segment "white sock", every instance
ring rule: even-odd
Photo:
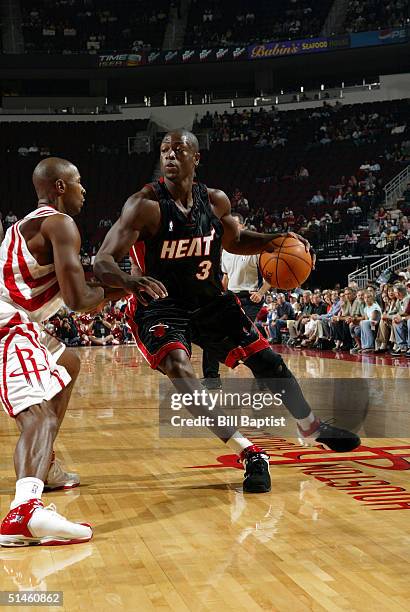
[[[312,423],[316,420],[316,416],[314,414],[312,410],[311,413],[306,417],[302,419],[297,419],[297,421],[302,430],[305,431],[309,430]]]
[[[44,482],[37,478],[33,477],[24,477],[26,478],[19,479],[16,483],[16,490],[15,497],[11,504],[10,509],[13,509],[21,504],[26,502],[31,499],[40,499],[43,491],[44,486]]]
[[[229,448],[239,455],[242,451],[250,446],[252,446],[252,442],[246,438],[237,430],[232,436],[226,443]]]

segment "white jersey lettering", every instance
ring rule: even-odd
[[[211,244],[214,239],[215,234],[215,230],[213,227],[210,236],[202,236],[172,241],[164,240],[161,255],[161,259],[177,259],[187,257],[195,257],[210,256]]]

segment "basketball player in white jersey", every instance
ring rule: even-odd
[[[247,316],[254,321],[261,307],[261,303],[265,294],[272,286],[266,281],[260,282],[259,265],[259,255],[238,255],[222,250],[221,269],[223,274],[222,283],[224,289],[233,292],[241,302],[241,305]],[[219,360],[209,351],[204,349],[202,361],[203,376],[202,383],[207,389],[218,389],[222,387],[219,372]],[[237,224],[240,231],[245,229],[244,221],[241,214],[233,212],[232,216]]]
[[[14,455],[14,460],[17,479],[15,496],[10,510],[0,527],[0,546],[16,547],[31,545],[72,544],[87,541],[93,536],[89,524],[71,522],[57,514],[54,504],[44,507],[41,497],[46,480],[55,479],[54,466],[50,467],[54,441],[64,416],[79,369],[79,358],[75,355],[64,351],[64,347],[54,339],[44,342],[40,323],[56,313],[64,303],[72,309],[86,311],[96,307],[109,297],[102,288],[87,285],[79,258],[80,246],[80,235],[72,218],[80,212],[83,205],[85,192],[77,168],[68,161],[57,158],[48,158],[39,163],[33,172],[33,181],[38,197],[38,208],[8,229],[0,249],[0,396],[4,409],[16,422],[21,432]]]

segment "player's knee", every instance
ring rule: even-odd
[[[191,364],[188,356],[184,350],[176,350],[170,352],[162,361],[159,368],[171,379],[183,378],[188,377],[192,377],[193,373]]]
[[[251,370],[256,378],[290,378],[292,375],[282,358],[279,354],[275,353],[270,349],[266,349],[253,355],[246,360],[246,364]]]
[[[81,361],[77,354],[73,353],[69,353],[65,351],[57,363],[65,368],[71,377],[72,381],[76,379],[80,371]]]

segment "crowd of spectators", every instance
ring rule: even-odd
[[[410,16],[409,9],[409,4],[407,0],[350,0],[343,29],[347,32],[357,32],[365,30],[372,30],[385,29],[389,27],[400,27],[406,25]]]
[[[256,3],[251,0],[241,0],[234,2],[230,0],[208,0],[204,3],[200,0],[192,0],[185,39],[185,46],[210,46],[243,45],[255,42],[260,43],[278,40],[285,40],[318,36],[332,3],[328,0],[323,0],[319,3],[308,0],[283,0],[279,3],[273,3],[268,0],[260,0]]]
[[[168,16],[169,3],[164,0],[158,0],[154,3],[144,0],[22,0],[22,25],[26,52],[38,51],[62,53],[84,52],[95,53],[100,51],[129,50],[139,51],[141,49],[161,48]]]
[[[358,147],[362,145],[374,145],[388,136],[406,134],[408,121],[409,103],[388,104],[379,107],[370,105],[343,105],[338,102],[333,105],[325,101],[321,107],[286,113],[273,107],[269,109],[261,107],[257,111],[245,109],[241,111],[236,110],[232,113],[225,112],[221,114],[207,112],[200,120],[197,116],[193,130],[208,129],[214,142],[249,142],[256,147],[274,148],[278,146],[285,146],[289,138],[289,134],[292,129],[296,131],[299,126],[310,122],[312,129],[308,141],[304,144],[306,152],[335,143],[348,142]],[[410,140],[406,138],[400,143],[395,143],[391,149],[386,147],[383,157],[397,161],[407,161],[410,157]]]
[[[389,353],[395,357],[410,357],[410,266],[397,274],[398,280],[392,284],[383,284],[379,286],[370,283],[363,291],[354,282],[345,288],[304,290],[299,289],[287,296],[282,293],[268,293],[265,298],[265,302],[256,318],[256,324],[262,333],[268,337],[271,344],[280,344],[284,342],[293,349],[311,348],[319,350],[348,351],[352,354]]]
[[[288,135],[292,125],[283,114],[278,111],[273,107],[268,110],[262,107],[257,111],[245,109],[242,111],[235,110],[232,114],[226,111],[222,114],[216,112],[212,115],[209,111],[200,119],[196,118],[194,124],[193,130],[209,129],[212,140],[216,142],[250,142],[256,147],[269,147],[274,148],[278,146],[284,147],[288,139]]]
[[[313,140],[308,145],[308,150],[317,147],[322,147],[337,142],[349,141],[356,146],[366,144],[371,145],[375,144],[385,136],[402,134],[406,131],[408,120],[405,113],[398,112],[394,105],[387,105],[378,109],[366,108],[360,105],[350,106],[348,115],[346,115],[346,107],[340,104],[332,106],[326,102],[322,109],[315,109],[309,113],[309,119],[318,119],[320,124],[314,134]]]
[[[272,345],[283,344],[295,350],[302,349],[344,351],[353,354],[389,354],[394,357],[410,358],[410,267],[400,273],[400,280],[392,284],[377,285],[369,284],[366,289],[359,289],[354,282],[344,289],[338,285],[333,289],[296,290],[289,294],[268,292],[255,320],[255,324]],[[126,300],[106,305],[101,313],[93,314],[75,313],[63,308],[44,325],[48,332],[55,336],[68,347],[111,346],[136,343],[124,313]]]
[[[299,288],[287,293],[277,293],[273,290],[267,293],[255,320],[256,325],[262,334],[268,338],[271,344],[284,344],[293,349],[331,350],[335,352],[347,351],[353,354],[381,354],[388,353],[394,357],[410,357],[410,265],[406,269],[395,273],[395,281],[383,284],[369,283],[365,289],[361,289],[353,282],[343,289],[338,284],[332,289],[303,290]],[[75,313],[64,307],[45,324],[46,330],[69,347],[122,345],[135,342],[125,315],[127,301],[123,299],[106,305],[100,313]]]
[[[236,188],[231,198],[232,209],[242,215],[247,228],[256,231],[277,233],[275,232],[294,231],[306,237],[315,248],[331,240],[341,240],[341,255],[348,257],[370,255],[382,255],[392,253],[410,245],[410,223],[406,214],[397,206],[387,212],[382,205],[374,212],[371,205],[376,187],[368,178],[373,178],[372,172],[361,170],[361,177],[341,177],[339,185],[331,186],[325,197],[319,190],[307,204],[304,213],[296,214],[287,205],[281,210],[268,211],[262,207],[254,209],[240,189]],[[322,208],[322,213],[316,214],[316,204]],[[323,205],[327,205],[329,210],[323,211]],[[405,191],[403,202],[407,196]],[[410,186],[407,194],[410,196]]]
[[[115,303],[107,304],[102,311],[95,314],[83,313],[76,313],[71,311],[65,307],[59,310],[57,314],[48,321],[45,326],[48,332],[56,337],[68,347],[95,346],[107,346],[134,343],[134,341],[129,324],[128,324],[125,316],[126,300],[121,300]]]
[[[234,190],[232,203],[247,220],[248,225],[264,231],[291,228],[307,236],[315,247],[325,244],[337,237],[341,237],[341,253],[346,256],[389,253],[398,246],[406,246],[409,238],[406,212],[410,207],[410,199],[403,201],[397,209],[388,213],[397,222],[385,227],[368,224],[368,215],[373,215],[385,200],[384,184],[410,160],[410,145],[407,128],[409,101],[348,106],[325,104],[320,108],[283,112],[274,108],[217,113],[207,112],[201,119],[197,118],[194,130],[208,130],[213,144],[208,164],[213,162],[213,149],[223,156],[224,147],[230,156],[241,153],[241,158],[249,160],[250,174],[246,185],[244,168],[242,182],[251,196],[259,184],[267,184],[266,194],[280,190],[280,184],[288,185],[288,193],[294,192],[297,198],[286,198],[283,203],[264,208],[253,203],[244,205],[235,194],[241,189]],[[342,169],[350,170],[350,175],[332,177],[326,185],[324,177],[331,172],[318,172],[317,162],[323,163],[323,154],[326,159],[340,155]],[[306,200],[301,201],[306,190]],[[258,150],[258,158],[252,150]],[[253,158],[262,162],[257,164]]]

